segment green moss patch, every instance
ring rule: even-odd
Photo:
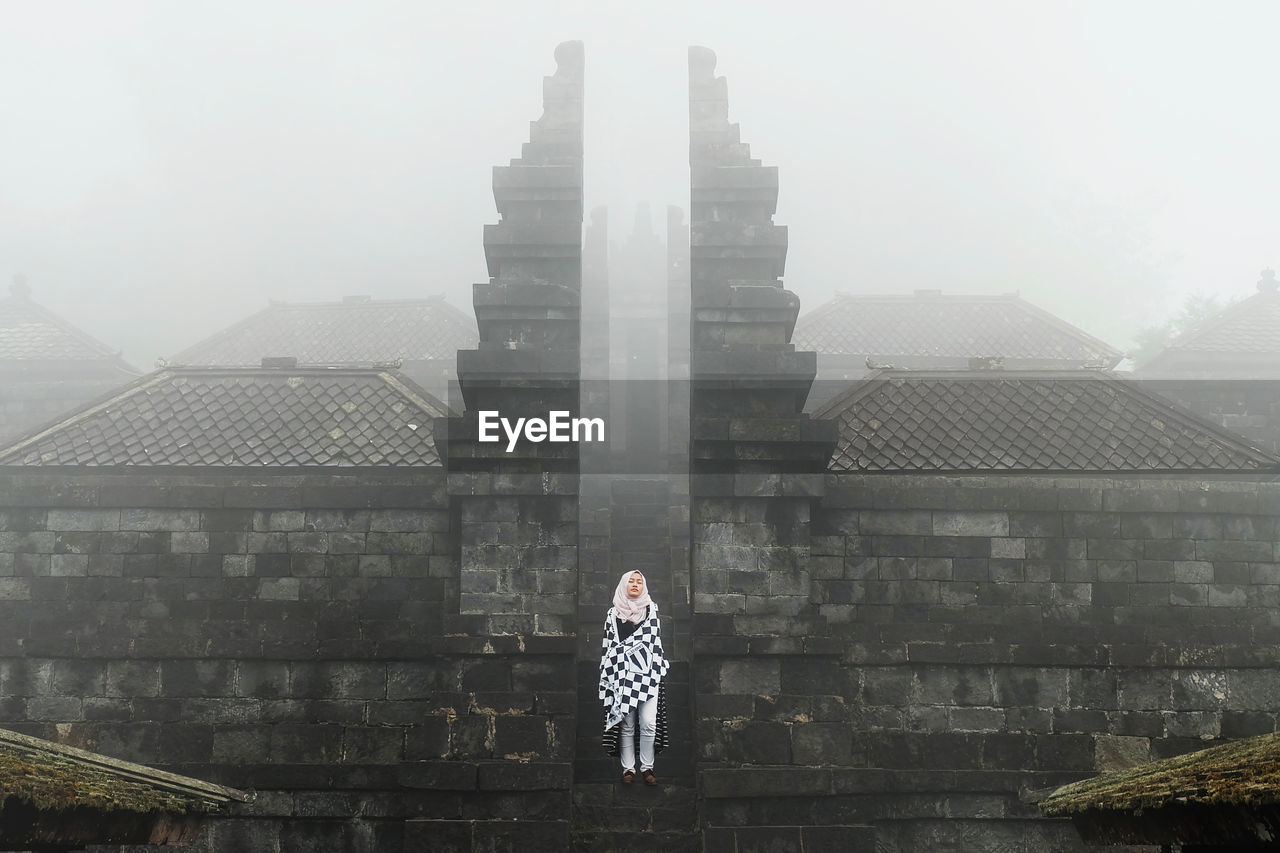
[[[141,782],[134,781],[66,759],[46,754],[29,754],[0,750],[0,800],[14,797],[43,810],[64,810],[79,806],[99,809],[104,811],[121,810],[143,813],[167,812],[172,813],[202,812],[208,809],[199,799],[183,797]]]
[[[1229,743],[1181,756],[1141,765],[1122,772],[1106,774],[1062,787],[1040,802],[1040,809],[1048,816],[1072,815],[1090,810],[1136,812],[1174,804],[1259,805],[1280,803],[1280,732]]]

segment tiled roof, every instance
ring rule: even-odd
[[[1280,360],[1280,292],[1260,288],[1259,292],[1226,308],[1218,314],[1184,333],[1168,344],[1167,350],[1228,353],[1275,354]]]
[[[1077,367],[1089,363],[1112,368],[1122,357],[1121,352],[1013,294],[993,296],[941,295],[938,291],[918,291],[914,296],[870,296],[840,295],[799,318],[792,338],[798,350],[812,350],[822,354],[845,354],[887,358],[905,356],[959,359],[994,357],[1016,360],[1061,362],[1063,367]]]
[[[105,811],[131,811],[145,813],[180,813],[213,811],[233,801],[246,802],[252,799],[250,795],[237,790],[7,730],[0,730],[0,788],[6,797],[14,797],[39,809],[51,811],[90,808]]]
[[[173,364],[227,366],[250,366],[259,364],[264,357],[291,356],[306,364],[352,364],[400,360],[455,359],[457,350],[475,347],[477,337],[475,320],[439,298],[407,300],[373,300],[362,297],[350,297],[340,302],[304,304],[273,303],[267,308],[182,351],[169,360]]]
[[[114,361],[132,374],[138,372],[121,361],[118,353],[31,300],[26,295],[16,294],[0,299],[0,361]]]
[[[81,408],[53,425],[0,451],[0,465],[263,467],[435,466],[441,464],[432,437],[432,419],[450,414],[446,407],[398,373],[368,368],[166,368],[139,379],[105,399]]]
[[[1138,813],[1167,806],[1210,805],[1255,805],[1280,803],[1280,734],[1272,733],[1228,743],[1200,751],[1140,765],[1124,771],[1102,775],[1061,787],[1039,803],[1041,810],[1052,816],[1070,815],[1090,810]]]
[[[1115,472],[1120,471],[1241,471],[1278,470],[1280,461],[1248,445],[1242,440],[1130,382],[1086,371],[1051,373],[899,372],[885,371],[871,375],[815,413],[814,418],[836,418],[838,425],[837,447],[828,469],[864,472],[963,471]]]

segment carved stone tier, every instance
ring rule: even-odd
[[[800,306],[798,297],[782,287],[788,240],[786,228],[773,223],[778,193],[778,171],[751,157],[749,146],[741,142],[739,127],[729,122],[727,82],[714,74],[716,58],[710,49],[690,48],[691,288],[692,467],[695,474],[732,474],[758,471],[823,472],[834,444],[834,424],[812,421],[801,412],[817,370],[813,352],[797,352],[790,341]]]
[[[479,335],[477,348],[458,352],[457,373],[466,415],[437,425],[437,445],[452,470],[507,472],[566,471],[577,465],[576,444],[524,443],[508,454],[505,442],[478,442],[477,412],[498,410],[503,418],[546,417],[549,411],[578,412],[579,404],[583,194],[583,50],[581,42],[564,42],[556,48],[556,74],[544,79],[544,112],[530,127],[529,142],[522,147],[521,157],[493,169],[493,193],[500,221],[484,227],[484,245],[490,281],[473,285],[473,299]]]

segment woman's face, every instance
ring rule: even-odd
[[[643,577],[638,571],[630,575],[627,582],[626,590],[629,598],[636,598],[642,595],[644,591],[645,582]]]

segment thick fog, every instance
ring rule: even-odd
[[[1280,262],[1280,128],[1275,95],[1280,8],[1273,3],[1173,4],[1165,2],[707,3],[484,3],[458,10],[421,2],[0,2],[0,274],[25,273],[35,299],[146,367],[274,301],[322,301],[354,294],[401,298],[441,293],[469,313],[471,283],[485,278],[481,226],[495,221],[490,168],[516,157],[541,106],[541,77],[554,72],[553,48],[567,38],[586,43],[586,206],[609,205],[616,240],[640,200],[655,208],[688,202],[686,50],[691,43],[711,46],[729,83],[731,117],[758,158],[781,169],[778,222],[791,228],[786,284],[809,310],[838,291],[872,293],[1020,291],[1024,297],[1122,348],[1137,328],[1172,316],[1190,293],[1248,296],[1261,268]]]

